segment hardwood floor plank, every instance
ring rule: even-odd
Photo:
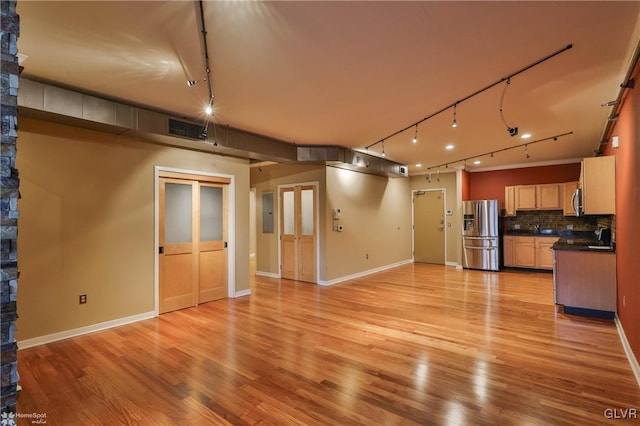
[[[331,287],[260,277],[252,278],[252,296],[217,301],[114,329],[23,350],[18,353],[22,392],[18,400],[18,412],[47,413],[47,425],[291,424],[310,425],[337,424],[509,424],[598,425],[606,422],[605,409],[640,409],[640,391],[626,359],[613,321],[564,315],[553,303],[551,275],[546,273],[462,271],[437,265],[412,264]],[[640,419],[617,419],[615,424],[638,424]]]

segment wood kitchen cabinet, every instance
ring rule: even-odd
[[[505,216],[516,216],[516,186],[505,186]]]
[[[580,185],[582,189],[582,204],[584,214],[615,214],[615,156],[602,156],[598,157],[585,158],[582,162],[581,168]]]
[[[561,193],[562,193],[560,184],[546,184],[542,185],[536,185],[536,208],[543,210],[558,210],[562,209],[561,198]]]
[[[556,302],[567,307],[587,309],[612,312],[616,312],[616,254],[612,252],[607,252],[555,250],[556,266],[554,278],[556,291]]]
[[[503,236],[503,260],[504,266],[537,269],[553,270],[553,253],[551,249],[553,245],[558,238],[557,236],[544,237],[522,236]]]
[[[514,266],[519,267],[535,268],[535,237],[515,237],[514,242]]]
[[[579,182],[567,182],[563,184],[563,212],[564,216],[575,216],[576,212],[573,206],[573,197],[575,193],[578,188]]]
[[[514,257],[514,241],[515,237],[511,236],[503,236],[503,260],[504,266],[515,266]]]
[[[543,184],[539,185],[519,185],[515,187],[516,210],[562,210],[562,205],[561,198],[562,192],[562,188],[561,184]],[[507,187],[505,187],[505,202],[507,198]]]
[[[536,197],[536,185],[520,185],[516,187],[516,210],[534,210],[537,208]]]
[[[536,268],[542,269],[553,270],[553,254],[552,247],[554,243],[558,240],[558,237],[535,237],[536,263]]]

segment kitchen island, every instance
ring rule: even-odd
[[[564,313],[614,318],[616,310],[616,254],[614,245],[605,245],[601,241],[590,239],[573,239],[561,238],[553,245],[554,257],[554,290],[556,303],[564,306]]]

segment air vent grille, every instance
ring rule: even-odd
[[[191,123],[169,118],[169,134],[176,136],[184,137],[194,139],[205,139],[202,134],[202,130],[201,126]]]

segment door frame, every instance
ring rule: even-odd
[[[313,181],[311,182],[307,182],[278,185],[276,189],[276,202],[278,213],[277,221],[278,223],[278,232],[277,236],[278,246],[278,278],[282,278],[282,271],[281,267],[282,263],[281,236],[282,229],[281,228],[281,216],[283,213],[280,208],[281,204],[281,188],[294,188],[298,186],[314,186],[314,202],[316,235],[315,250],[316,257],[315,284],[318,285],[320,264],[320,252],[319,248],[320,238],[320,233],[319,196],[319,181]]]
[[[443,194],[443,207],[444,229],[444,266],[448,265],[447,258],[447,242],[448,234],[447,209],[447,196],[446,187],[438,188],[422,189],[412,190],[411,196],[412,206],[411,212],[412,218],[412,261],[415,262],[415,207],[414,200],[416,193],[421,192],[430,192],[441,191]]]
[[[160,207],[159,203],[160,175],[163,172],[168,172],[189,175],[197,175],[209,177],[227,178],[231,180],[228,186],[228,246],[227,257],[228,261],[227,268],[227,297],[232,298],[236,297],[235,256],[235,176],[228,174],[199,171],[194,170],[159,166],[154,166],[154,312],[155,316],[159,316],[159,223]]]

